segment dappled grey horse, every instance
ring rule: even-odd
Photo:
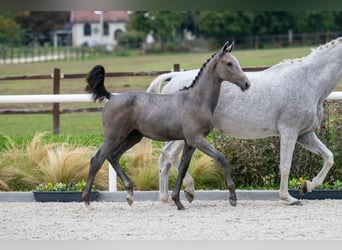
[[[280,136],[280,162],[279,166],[281,178],[280,191],[280,198],[289,204],[297,204],[298,200],[291,196],[288,191],[288,183],[293,153],[296,142],[300,144],[310,151],[320,156],[324,159],[323,167],[317,176],[303,184],[301,189],[302,193],[311,192],[315,187],[320,186],[334,162],[332,153],[317,137],[314,131],[321,122],[323,115],[323,102],[332,91],[342,78],[342,39],[341,37],[315,49],[307,57],[291,60],[286,60],[266,70],[259,72],[246,73],[251,83],[251,88],[247,93],[241,94],[235,86],[230,84],[223,84],[218,103],[213,118],[214,127],[229,136],[246,139],[254,139],[273,136]],[[147,92],[156,93],[174,93],[190,83],[199,70],[172,72],[158,76],[150,85]],[[182,149],[183,141],[174,141],[166,144],[159,158],[160,174],[160,200],[168,201],[168,173],[171,165],[178,167],[179,163],[178,156]],[[184,177],[185,195],[188,200],[192,201],[194,194],[194,185],[192,177],[188,174]],[[162,89],[162,82],[171,79]]]
[[[143,92],[129,92],[113,95],[106,90],[104,84],[105,72],[103,66],[96,66],[88,73],[86,91],[90,92],[94,101],[108,99],[103,110],[104,143],[92,158],[90,164],[89,173],[85,189],[82,196],[85,203],[89,205],[89,195],[96,174],[106,159],[110,162],[119,177],[123,182],[128,194],[126,198],[129,205],[133,203],[133,184],[119,164],[119,160],[122,154],[139,142],[144,136],[156,140],[166,141],[173,140],[185,140],[182,158],[179,168],[179,172],[172,196],[178,210],[184,209],[179,197],[182,182],[195,149],[198,149],[214,159],[223,169],[230,194],[229,200],[231,205],[236,206],[236,198],[235,185],[231,177],[227,162],[224,156],[207,141],[206,137],[213,127],[212,120],[213,113],[218,101],[222,81],[226,80],[238,85],[241,90],[248,89],[250,85],[237,60],[231,53],[233,46],[226,43],[219,52],[213,55],[202,67],[190,86],[174,94],[162,95]]]

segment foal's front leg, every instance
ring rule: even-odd
[[[196,137],[190,144],[207,155],[215,160],[223,169],[226,179],[228,189],[230,193],[229,201],[232,206],[236,206],[237,204],[236,188],[231,176],[227,161],[222,153],[221,153],[217,150],[203,137]]]
[[[190,146],[185,142],[182,155],[181,160],[178,171],[178,175],[174,189],[172,193],[172,198],[174,201],[176,205],[178,210],[184,210],[185,208],[181,202],[180,201],[180,191],[183,180],[186,173],[188,169],[190,161],[195,150],[196,149]]]
[[[159,194],[160,200],[164,202],[168,202],[169,198],[168,189],[168,185],[169,171],[172,165],[178,173],[178,169],[180,162],[179,156],[184,146],[184,141],[178,140],[176,141],[171,141],[166,144],[163,148],[162,152],[158,160],[160,170],[159,181],[159,185],[160,189]],[[190,202],[192,202],[194,198],[195,189],[194,188],[194,183],[193,179],[187,171],[184,177],[183,181],[184,191],[185,198]]]

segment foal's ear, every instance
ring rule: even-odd
[[[228,46],[227,50],[230,54],[234,46],[234,40],[229,47]]]
[[[224,55],[225,53],[229,53],[231,52],[233,48],[234,42],[233,43],[229,45],[229,41],[227,41],[222,48],[220,52],[220,56]]]

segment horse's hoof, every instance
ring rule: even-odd
[[[185,190],[184,191],[184,195],[187,201],[190,203],[192,202],[194,198],[194,194],[191,193]]]
[[[230,205],[235,207],[237,204],[237,200],[232,200],[234,199],[229,198],[229,201]]]
[[[301,196],[305,195],[308,191],[308,187],[306,181],[302,183],[300,193]]]
[[[289,203],[289,206],[302,206],[303,205],[302,202],[301,203],[298,199],[297,201],[292,201],[294,202]]]

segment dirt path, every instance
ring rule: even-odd
[[[279,201],[240,201],[237,207],[231,207],[227,201],[195,201],[191,204],[185,203],[187,210],[183,211],[177,211],[175,205],[165,204],[158,201],[136,201],[130,208],[125,202],[93,202],[89,208],[85,207],[83,203],[44,203],[30,202],[26,203],[6,202],[0,202],[0,240],[11,239],[42,239],[46,240],[55,239],[110,239],[114,240],[125,239],[187,239],[196,240],[221,239],[342,239],[342,202],[338,200],[323,200],[319,201],[303,201],[303,206],[287,206]]]

